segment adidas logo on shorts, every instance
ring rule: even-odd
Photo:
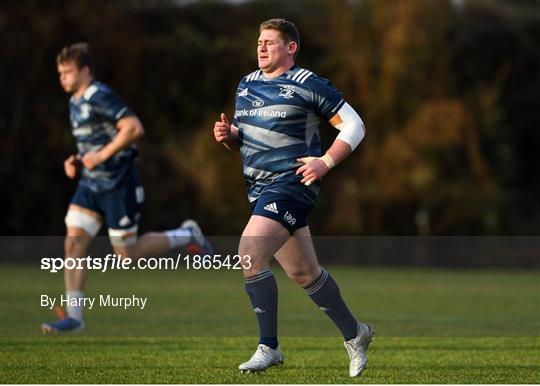
[[[264,210],[266,210],[277,214],[279,213],[278,210],[277,205],[274,201],[273,203],[270,203],[265,206],[264,205]]]

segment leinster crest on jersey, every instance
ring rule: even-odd
[[[278,95],[286,99],[290,99],[293,98],[294,94],[294,86],[285,86],[280,88],[280,91]]]

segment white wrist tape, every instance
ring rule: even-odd
[[[335,162],[330,155],[326,154],[323,155],[323,156],[318,159],[320,159],[326,164],[329,169],[332,169],[336,164]]]
[[[341,122],[336,127],[340,132],[336,138],[339,139],[350,145],[352,150],[356,148],[365,136],[365,128],[362,120],[355,110],[347,103],[344,104],[337,113],[341,117]]]

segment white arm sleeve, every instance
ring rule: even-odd
[[[336,137],[350,145],[353,152],[365,136],[365,128],[362,120],[355,110],[347,103],[344,104],[337,113],[340,117],[342,122],[335,127],[341,132]]]

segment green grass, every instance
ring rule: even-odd
[[[241,375],[236,369],[238,364],[247,359],[256,346],[256,324],[238,271],[142,271],[92,273],[87,284],[87,296],[103,294],[148,296],[148,304],[145,310],[92,309],[85,312],[86,331],[81,335],[41,336],[37,329],[43,321],[52,319],[52,312],[38,306],[41,292],[55,297],[62,292],[62,275],[43,272],[33,266],[5,266],[0,266],[0,383],[540,383],[540,275],[538,271],[476,271],[369,269],[354,267],[329,267],[350,307],[357,316],[374,324],[378,333],[369,351],[370,365],[361,378],[352,380],[347,377],[347,354],[333,325],[311,302],[303,292],[276,270],[280,294],[280,340],[285,356],[285,364],[261,374]]]

